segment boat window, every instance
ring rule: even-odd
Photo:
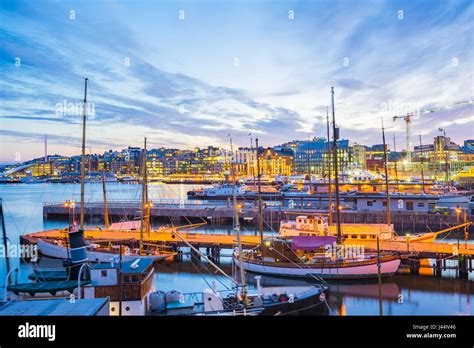
[[[383,201],[383,206],[386,207],[387,205],[387,201]]]
[[[125,283],[129,283],[130,281],[130,277],[127,275],[126,274],[123,278],[123,282]]]
[[[101,277],[107,277],[107,270],[101,270]]]
[[[367,206],[373,206],[373,202],[371,201],[367,201]]]
[[[365,235],[360,235],[361,239],[365,239],[368,237]]]
[[[357,235],[352,235],[351,238],[353,239],[357,239]]]
[[[411,201],[407,201],[406,204],[406,210],[413,210],[413,202]]]
[[[132,278],[131,282],[135,283],[140,281],[140,280],[139,276],[135,275],[133,275]]]
[[[418,207],[424,207],[424,203],[423,202],[419,202],[418,205]]]

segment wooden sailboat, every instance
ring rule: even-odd
[[[391,199],[389,191],[387,157],[384,128],[382,124],[382,133],[384,152],[384,168],[385,184],[387,224],[365,224],[361,223],[345,224],[340,224],[341,231],[345,240],[356,241],[374,241],[378,239],[381,241],[389,241],[409,243],[414,242],[434,242],[438,235],[462,228],[471,223],[465,223],[434,232],[418,233],[414,233],[407,236],[399,236],[395,231],[394,227],[391,223],[391,210],[390,201]],[[331,209],[330,207],[329,219],[323,214],[298,215],[294,221],[285,220],[280,222],[280,229],[279,234],[281,237],[304,236],[338,236],[338,226],[331,226]],[[424,189],[424,177],[422,168],[422,172],[423,191]],[[420,147],[421,145],[421,136],[420,138]]]
[[[177,315],[196,315],[200,316],[229,315],[298,315],[302,314],[325,315],[329,313],[324,293],[329,288],[324,284],[311,286],[287,287],[261,287],[258,278],[256,291],[248,291],[244,267],[240,267],[240,277],[239,281],[229,276],[211,260],[183,238],[176,232],[176,236],[196,253],[202,257],[222,275],[233,284],[233,288],[225,291],[217,291],[213,289],[206,289],[202,292],[181,294],[175,291],[169,296],[162,292],[157,292],[152,296],[155,304],[153,314],[170,316]],[[242,253],[242,247],[240,231],[239,214],[236,196],[236,181],[235,170],[231,158],[231,172],[233,184],[234,226],[237,242],[237,255]],[[230,139],[231,152],[233,153],[232,140]]]
[[[333,141],[332,147],[336,206],[336,236],[316,236],[308,235],[288,237],[268,238],[259,247],[252,251],[234,255],[234,260],[239,268],[252,272],[277,276],[316,278],[351,279],[368,278],[383,276],[391,276],[398,268],[400,264],[400,257],[394,254],[368,253],[361,251],[346,253],[343,243],[344,237],[341,227],[337,145],[338,133],[335,123],[334,98],[334,90],[332,87],[331,92],[332,105]]]

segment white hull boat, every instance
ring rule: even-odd
[[[42,255],[52,258],[61,259],[69,259],[68,248],[64,246],[38,239],[37,242],[37,246]],[[88,248],[87,253],[88,259],[92,262],[98,262],[102,263],[107,262],[111,262],[115,258],[116,260],[119,256],[119,253],[95,251]],[[138,255],[129,253],[125,253],[121,256],[123,261],[132,261],[138,259],[152,259],[156,262],[157,261],[161,261],[169,257],[172,257],[176,254],[172,253],[166,253],[155,255]]]
[[[361,263],[353,262],[353,265],[335,266],[328,264],[324,266],[307,264],[300,267],[295,267],[295,265],[287,265],[270,262],[266,263],[261,261],[251,260],[244,258],[243,264],[245,271],[261,274],[265,274],[277,276],[303,278],[309,278],[320,277],[330,279],[349,279],[374,278],[378,276],[378,271],[377,260],[375,257],[372,263],[365,261]],[[396,272],[400,265],[400,258],[392,258],[381,261],[381,276],[391,276]],[[241,266],[239,258],[234,256],[234,262],[239,267]]]

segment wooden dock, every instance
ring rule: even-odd
[[[436,275],[441,275],[442,270],[447,270],[446,259],[457,261],[457,266],[449,268],[457,270],[460,277],[467,277],[469,272],[473,272],[474,250],[474,244],[457,243],[427,242],[380,241],[380,250],[399,253],[404,264],[409,267],[412,274],[419,274],[421,260],[429,258],[435,260],[434,270]],[[223,234],[195,233],[189,230],[180,230],[177,234],[164,229],[159,229],[143,235],[144,243],[157,244],[167,246],[178,253],[178,259],[182,258],[181,248],[191,245],[196,248],[205,248],[207,256],[215,262],[219,262],[222,249],[232,249],[236,247],[237,239],[235,233]],[[97,229],[93,230],[85,230],[84,234],[86,239],[92,240],[127,240],[138,241],[140,237],[140,231],[111,231]],[[25,235],[21,237],[21,243],[34,244],[37,238],[66,238],[67,230],[54,229]],[[376,241],[356,240],[347,239],[344,245],[371,250],[377,250]],[[259,245],[261,237],[254,235],[241,235],[241,241],[244,248],[251,249]],[[199,260],[200,256],[195,252],[191,251],[192,256]]]
[[[236,234],[208,234],[179,231],[179,235],[190,244],[202,247],[211,247],[218,246],[221,248],[232,248],[237,244]],[[140,231],[121,231],[89,230],[85,229],[84,233],[85,239],[108,240],[140,240]],[[143,239],[145,243],[162,244],[176,244],[179,246],[186,246],[186,243],[184,242],[172,232],[162,232],[158,230],[149,233],[144,232]],[[54,229],[25,235],[25,237],[34,239],[41,238],[65,238],[67,235],[67,230]],[[241,235],[241,239],[242,245],[248,248],[252,248],[256,246],[260,243],[260,236]]]

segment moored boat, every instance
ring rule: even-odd
[[[388,253],[381,254],[379,258],[377,253],[354,252],[349,255],[337,255],[338,250],[331,249],[336,245],[336,238],[332,237],[299,236],[290,238],[276,238],[266,239],[259,249],[239,254],[235,253],[233,259],[236,265],[250,272],[277,276],[301,278],[348,279],[375,278],[379,273],[378,265],[380,264],[380,276],[391,276],[397,271],[401,261],[398,254]],[[340,251],[345,252],[341,247]]]

